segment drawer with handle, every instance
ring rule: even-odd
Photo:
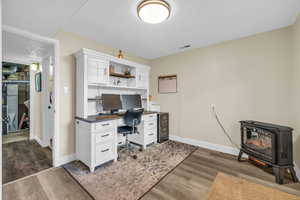
[[[97,131],[98,132],[108,130],[113,130],[114,126],[114,122],[112,121],[105,121],[107,122],[95,123],[94,126],[93,131]]]
[[[157,132],[154,130],[150,131],[145,132],[145,139],[148,140],[156,140],[157,136]]]
[[[145,130],[156,130],[157,128],[157,122],[155,121],[147,121],[149,122],[144,122],[144,126]]]
[[[114,131],[109,131],[105,132],[97,133],[95,135],[95,141],[96,145],[98,143],[109,141],[113,139],[114,137]]]
[[[148,115],[143,115],[143,120],[146,121],[156,121],[157,119],[157,114],[150,114]]]
[[[95,150],[95,158],[96,164],[102,164],[102,162],[107,162],[105,161],[113,160],[114,158],[114,147],[113,143],[108,143],[104,144],[96,145]]]
[[[157,134],[153,132],[148,132],[145,136],[144,140],[145,144],[148,144],[157,142]]]

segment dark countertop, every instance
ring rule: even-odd
[[[115,114],[109,115],[103,114],[105,115],[96,115],[88,116],[87,118],[77,117],[76,115],[75,119],[83,121],[90,123],[94,123],[107,121],[112,120],[120,119],[125,115],[123,114],[117,114],[119,115]],[[156,114],[159,112],[146,111],[142,114],[145,115],[152,114]]]

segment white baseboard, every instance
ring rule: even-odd
[[[43,147],[47,147],[47,145],[41,140],[39,140],[41,139],[35,136],[33,139],[36,140],[39,145]]]
[[[64,156],[63,156],[59,158],[57,165],[58,166],[60,166],[66,164],[75,160],[76,160],[76,154],[72,154]]]
[[[297,175],[298,180],[300,180],[300,170],[296,163],[294,161],[294,169],[296,173],[296,177]]]
[[[169,136],[170,140],[172,140],[188,144],[204,148],[212,150],[217,151],[234,155],[238,155],[239,153],[239,149],[227,146],[216,144],[211,143],[197,140],[193,139],[185,138],[179,136],[171,135]]]

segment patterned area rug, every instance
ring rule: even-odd
[[[121,159],[117,162],[112,162],[97,168],[94,173],[90,173],[87,167],[78,161],[72,162],[64,166],[65,169],[69,171],[74,178],[97,200],[134,200],[138,199],[149,190],[161,179],[193,152],[196,150],[196,147],[189,145],[172,141],[169,141],[162,144],[155,144],[141,152],[134,152],[137,157],[136,161],[130,156],[125,154],[121,154]]]

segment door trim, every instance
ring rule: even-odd
[[[59,165],[60,156],[59,155],[59,112],[60,108],[59,89],[60,85],[59,72],[59,68],[60,62],[59,58],[60,52],[60,47],[59,42],[58,40],[42,36],[41,36],[37,34],[26,31],[13,27],[5,25],[2,25],[2,31],[4,31],[18,35],[34,40],[50,44],[54,46],[54,64],[53,62],[54,68],[54,93],[53,91],[55,101],[54,108],[54,128],[53,145],[52,156],[53,162],[53,166],[56,167]],[[2,142],[1,144],[1,149],[2,147]],[[1,134],[1,138],[2,140],[2,136]],[[1,82],[2,84],[2,79]]]

